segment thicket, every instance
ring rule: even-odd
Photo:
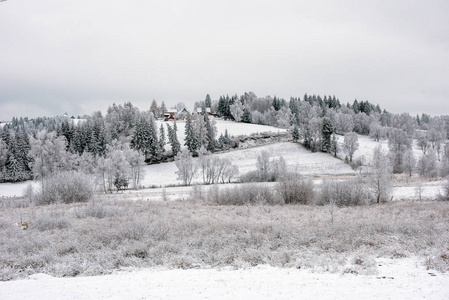
[[[34,194],[34,203],[37,205],[41,205],[59,203],[68,203],[87,202],[93,197],[95,190],[93,178],[78,172],[71,171],[67,172],[62,172],[56,173],[44,180],[41,189]]]

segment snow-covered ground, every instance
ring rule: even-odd
[[[35,274],[24,280],[0,282],[0,300],[23,299],[172,299],[365,299],[449,299],[449,275],[426,270],[413,258],[397,259],[378,258],[377,262],[378,266],[378,275],[363,275],[320,273],[312,273],[306,270],[260,266],[254,268],[233,270],[229,268],[219,269],[191,269],[187,270],[177,269],[172,270],[156,268],[150,269],[122,271],[110,275],[91,277],[56,278],[43,274]]]

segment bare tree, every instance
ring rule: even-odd
[[[190,185],[197,171],[197,166],[194,162],[193,158],[191,154],[187,149],[182,149],[175,158],[175,163],[178,170],[176,173],[178,175],[178,179],[182,180],[184,185]]]
[[[356,150],[358,150],[359,146],[358,139],[358,135],[354,132],[349,132],[344,135],[343,151],[344,151],[349,158],[349,161],[352,162],[353,156]]]
[[[416,165],[416,160],[413,153],[412,149],[408,149],[403,153],[402,162],[402,167],[401,167],[404,172],[408,173],[410,177],[411,177]]]
[[[377,145],[373,151],[373,158],[371,166],[372,167],[372,171],[369,177],[369,183],[377,202],[378,203],[387,201],[390,195],[393,186],[392,182],[393,178],[392,173],[392,167],[389,159],[387,154],[383,150],[381,145]]]

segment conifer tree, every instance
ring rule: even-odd
[[[199,144],[198,139],[193,126],[190,113],[189,112],[186,119],[185,132],[185,146],[187,146],[188,150],[194,155],[196,155],[196,152],[199,148]]]
[[[252,121],[251,117],[251,113],[249,109],[250,108],[245,107],[243,114],[243,122],[246,123],[251,123]]]
[[[331,147],[331,136],[334,130],[331,122],[328,118],[324,118],[323,121],[322,134],[321,151],[325,152],[329,152]]]
[[[296,143],[299,139],[300,138],[299,129],[297,125],[298,124],[294,124],[293,130],[292,133],[293,142],[295,142]]]
[[[165,149],[165,147],[164,149],[166,141],[165,138],[165,131],[163,125],[164,124],[161,124],[159,132],[160,135],[159,140],[159,147],[162,154],[164,153]]]
[[[177,138],[177,134],[175,129],[176,123],[175,123],[173,129],[168,123],[167,126],[168,135],[169,143],[170,143],[173,155],[176,156],[180,150],[180,144]]]
[[[211,108],[211,104],[212,104],[211,98],[209,94],[207,94],[205,100],[205,105],[207,108]]]
[[[206,148],[209,151],[213,151],[215,148],[215,133],[208,116],[205,113],[204,118],[206,130],[207,140],[208,142]]]

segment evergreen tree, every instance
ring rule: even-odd
[[[243,114],[243,122],[246,123],[251,123],[252,121],[251,117],[251,113],[248,107],[245,107]]]
[[[215,142],[216,144],[215,137],[215,133],[212,126],[208,116],[205,113],[204,118],[206,130],[207,140],[208,142],[206,148],[208,151],[212,151],[215,150]]]
[[[149,143],[150,137],[150,127],[147,120],[143,117],[141,117],[141,118],[135,127],[130,144],[131,148],[136,150],[140,153],[144,155],[146,161],[147,160],[148,160],[150,156],[150,146],[149,148],[150,141]]]
[[[167,125],[168,137],[171,147],[173,155],[176,156],[180,150],[180,144],[177,138],[177,134],[175,129],[173,128],[168,124]],[[176,122],[175,125],[176,127]]]
[[[211,108],[212,103],[211,98],[209,94],[207,94],[205,100],[205,105],[207,108]]]
[[[159,147],[162,155],[164,153],[165,149],[165,147],[164,149],[166,143],[165,136],[165,131],[163,125],[164,124],[161,124],[159,132],[160,135],[159,140]]]
[[[304,129],[304,139],[303,143],[304,147],[305,147],[309,149],[312,147],[312,143],[313,141],[309,126],[307,124]]]
[[[198,139],[194,130],[194,126],[193,126],[190,113],[187,116],[186,120],[185,131],[185,146],[187,146],[188,150],[194,155],[196,155],[196,152],[199,148],[199,144]]]
[[[331,147],[331,135],[332,135],[334,131],[331,121],[327,118],[325,117],[323,120],[322,134],[321,151],[325,152],[329,152]]]
[[[298,124],[294,124],[293,130],[292,133],[293,142],[297,143],[296,142],[300,139],[299,129],[297,125]]]

